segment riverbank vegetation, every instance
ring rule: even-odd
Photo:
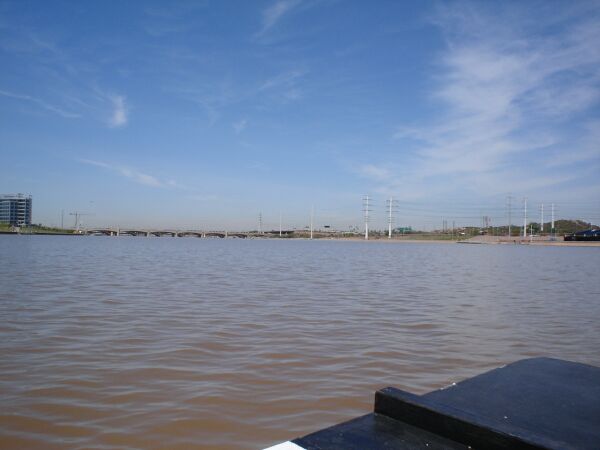
[[[0,232],[13,232],[23,234],[70,234],[74,231],[67,229],[63,229],[55,227],[48,227],[41,224],[32,224],[31,226],[23,227],[15,227],[11,225],[3,223],[0,223]]]

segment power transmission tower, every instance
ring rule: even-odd
[[[510,194],[508,197],[507,195],[508,213],[508,234],[509,238],[511,236],[512,216],[512,200],[513,198]]]
[[[262,234],[262,212],[259,212],[259,225],[258,234]]]
[[[555,216],[554,203],[552,203],[551,206],[551,233],[553,239],[555,236]]]
[[[527,199],[526,196],[523,200],[524,204],[524,220],[523,233],[523,237],[526,238],[527,236]]]
[[[544,230],[544,205],[542,202],[541,207],[541,221],[540,230],[540,234],[542,234]]]
[[[394,214],[397,208],[397,200],[394,200],[392,196],[386,201],[387,203],[388,215],[388,238],[391,239],[392,235],[392,227],[395,219]]]
[[[314,221],[314,206],[315,205],[311,206],[310,223],[310,238],[312,241],[313,237]]]
[[[279,224],[279,236],[281,239],[282,235],[282,214],[280,211]]]
[[[369,229],[368,227],[369,221],[370,203],[370,199],[368,195],[366,195],[363,199],[363,208],[365,224],[365,240],[368,240],[369,236]]]

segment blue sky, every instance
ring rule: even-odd
[[[528,197],[530,216],[539,221],[540,204],[556,203],[557,215],[600,222],[600,2],[378,2],[319,0],[271,0],[267,1],[79,2],[0,2],[0,148],[2,159],[0,193],[31,193],[34,198],[34,222],[60,224],[61,211],[87,211],[86,224],[207,229],[256,229],[260,211],[266,228],[277,228],[281,211],[285,228],[304,227],[314,204],[317,227],[326,224],[345,229],[361,223],[362,195],[373,197],[373,228],[385,228],[385,199],[391,195],[399,200],[396,224],[439,229],[443,219],[461,224],[480,223],[479,215],[491,215],[494,224],[506,223],[506,196],[513,194],[514,223],[522,223],[522,198]]]

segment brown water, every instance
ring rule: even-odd
[[[271,240],[205,240],[194,238],[137,238],[0,236],[0,406],[0,448],[209,448],[213,449],[254,448],[274,444],[370,411],[375,390],[390,384],[419,394],[520,358],[543,355],[600,365],[600,282],[598,276],[600,249],[535,247]]]

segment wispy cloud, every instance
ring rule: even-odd
[[[112,94],[97,87],[94,81],[102,68],[118,59],[118,46],[109,39],[103,44],[115,46],[110,54],[104,54],[101,59],[88,60],[76,56],[68,45],[49,36],[42,27],[33,29],[17,21],[6,28],[6,39],[0,39],[0,48],[8,53],[17,61],[16,65],[35,79],[41,93],[35,96],[0,90],[0,95],[34,103],[46,110],[66,118],[93,117],[112,128],[123,127],[128,123],[129,109],[125,96]],[[55,98],[59,92],[61,106],[57,106],[55,102],[48,102],[46,98]],[[110,111],[106,111],[108,105]]]
[[[237,91],[228,78],[213,82],[193,80],[180,83],[167,89],[170,92],[187,101],[189,101],[199,106],[204,113],[207,120],[207,126],[211,127],[221,118],[222,110],[242,100],[245,96]]]
[[[261,35],[273,27],[286,15],[290,13],[294,8],[300,4],[300,0],[279,0],[266,8],[262,13],[262,27],[258,34]]]
[[[361,173],[393,190],[410,185],[425,194],[437,190],[440,184],[479,193],[483,190],[494,194],[518,187],[525,190],[546,188],[577,179],[581,167],[571,167],[566,172],[559,161],[567,148],[578,153],[580,160],[600,160],[600,148],[578,150],[599,122],[589,120],[599,115],[594,108],[600,100],[600,49],[600,11],[596,10],[594,14],[574,15],[573,11],[553,11],[548,17],[542,16],[531,22],[527,8],[486,12],[485,6],[460,3],[440,8],[434,18],[447,40],[447,47],[438,61],[438,72],[431,98],[443,111],[437,122],[398,127],[394,137],[402,146],[402,159],[411,161],[411,171],[398,172],[398,162],[382,168],[366,167]],[[394,177],[382,177],[382,170],[390,170]],[[551,168],[550,161],[557,163]]]
[[[110,128],[116,128],[125,126],[128,122],[128,117],[129,113],[125,98],[126,97],[118,95],[114,95],[109,98],[112,104],[113,109],[112,114],[108,121]]]
[[[0,95],[6,97],[13,98],[18,100],[22,100],[33,103],[51,112],[59,115],[65,118],[78,118],[81,116],[79,114],[67,111],[50,104],[40,99],[27,95],[18,94],[2,90],[0,90]]]
[[[185,32],[191,30],[196,22],[191,17],[195,10],[206,7],[208,2],[201,2],[195,1],[181,3],[171,2],[168,4],[160,4],[146,7],[144,10],[145,19],[142,23],[143,29],[150,35],[154,37],[161,37],[168,34]]]
[[[308,71],[300,69],[294,69],[279,74],[268,79],[264,82],[260,86],[259,90],[263,91],[266,90],[281,87],[292,87],[296,84],[297,80],[306,75]]]
[[[385,181],[389,180],[392,175],[391,171],[387,167],[382,167],[372,164],[366,164],[360,166],[357,171],[359,175],[376,180],[381,181]]]
[[[258,92],[272,91],[282,98],[287,101],[295,101],[301,99],[303,95],[302,89],[300,87],[300,80],[308,74],[308,70],[302,69],[292,69],[294,70],[285,71],[266,80],[258,87]]]
[[[116,165],[94,160],[84,159],[78,160],[82,163],[106,169],[129,179],[139,184],[152,187],[163,188],[167,188],[180,187],[174,180],[164,181],[160,180],[154,176],[124,166]]]
[[[248,122],[245,118],[240,120],[239,121],[234,123],[233,126],[235,133],[239,135],[241,133],[246,129]]]

